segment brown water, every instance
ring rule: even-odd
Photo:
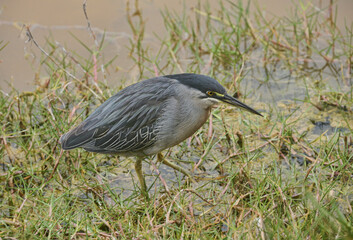
[[[0,53],[0,89],[9,90],[8,82],[20,91],[34,89],[35,72],[38,72],[41,53],[33,43],[26,43],[27,38],[22,27],[23,23],[31,25],[31,30],[35,40],[44,47],[46,38],[50,36],[60,45],[82,57],[89,57],[87,51],[69,33],[73,34],[89,46],[95,46],[92,38],[87,30],[87,23],[82,8],[82,1],[62,0],[58,1],[28,0],[0,0],[0,41],[8,44]],[[129,39],[133,36],[127,20],[126,2],[130,3],[131,12],[135,12],[135,1],[123,0],[102,0],[98,1],[88,1],[87,6],[88,17],[93,28],[98,29],[97,34],[107,32],[106,46],[103,54],[107,60],[118,54],[119,58],[113,63],[120,69],[115,73],[111,73],[108,77],[108,83],[114,86],[120,84],[120,78],[130,79],[134,80],[137,76],[133,61],[128,56]],[[146,23],[144,43],[150,45],[152,49],[158,47],[158,41],[155,34],[161,37],[165,36],[162,16],[160,12],[166,8],[181,14],[183,10],[190,11],[198,4],[197,0],[180,1],[152,0],[138,0],[142,16]],[[258,5],[268,19],[274,16],[285,16],[295,7],[292,0],[258,0]],[[352,8],[353,10],[353,0],[338,0],[337,25],[343,28],[345,21],[349,23],[353,22]],[[210,1],[211,11],[217,11],[218,1]],[[329,1],[313,1],[319,9]],[[42,69],[40,77],[45,77],[46,73]],[[207,2],[201,0],[201,6]],[[327,10],[322,13],[327,15]]]

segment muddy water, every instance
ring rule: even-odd
[[[45,78],[47,74],[40,66],[39,62],[41,54],[37,47],[32,44],[26,42],[27,38],[22,27],[23,23],[30,24],[35,40],[44,47],[46,38],[54,39],[61,46],[82,57],[89,57],[88,52],[73,38],[72,34],[89,46],[95,46],[92,38],[86,28],[87,24],[82,8],[82,1],[63,0],[59,1],[27,0],[0,0],[0,41],[8,44],[0,53],[0,88],[9,91],[9,84],[14,86],[18,91],[33,90],[34,86],[35,72],[41,72],[39,78]],[[130,13],[135,12],[135,1],[123,0],[102,0],[100,1],[87,1],[87,13],[92,26],[99,37],[106,31],[106,46],[103,54],[106,60],[118,55],[117,59],[114,63],[118,70],[111,71],[107,79],[109,85],[115,86],[119,84],[121,79],[134,79],[138,77],[133,62],[128,56],[129,39],[133,36],[127,20],[127,5],[129,1]],[[198,4],[197,0],[180,1],[150,0],[139,0],[138,5],[146,24],[144,43],[150,45],[152,49],[158,48],[158,41],[155,35],[163,38],[165,35],[162,17],[160,13],[165,8],[181,14],[184,10],[189,13]],[[284,16],[295,7],[292,0],[258,0],[258,7],[263,10],[265,16],[269,18],[273,16]],[[353,18],[351,12],[353,5],[353,0],[339,0],[337,24],[343,28],[345,21],[352,22]],[[210,1],[211,11],[218,11],[218,1]],[[320,8],[327,1],[314,1],[316,6]],[[201,0],[201,6],[207,2]],[[255,3],[251,8],[255,9]]]

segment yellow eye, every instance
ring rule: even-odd
[[[213,96],[215,93],[211,91],[207,91],[206,93],[210,96]]]

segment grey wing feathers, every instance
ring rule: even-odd
[[[63,149],[72,149],[78,147],[82,147],[88,151],[106,153],[120,153],[132,151],[140,151],[150,146],[155,143],[158,132],[157,122],[169,97],[172,97],[171,84],[170,79],[161,77],[144,81],[130,86],[122,90],[101,105],[84,121],[78,126],[64,135],[60,139]]]

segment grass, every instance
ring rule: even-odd
[[[47,71],[49,77],[36,79],[37,89],[32,92],[19,92],[14,89],[9,93],[0,92],[1,121],[0,174],[0,237],[4,239],[81,239],[86,238],[109,239],[209,239],[349,239],[353,238],[352,216],[353,190],[352,171],[353,150],[352,129],[353,124],[352,73],[353,37],[351,24],[342,30],[335,23],[335,5],[330,5],[321,11],[311,5],[302,3],[287,17],[266,19],[260,10],[250,11],[249,3],[220,1],[218,10],[211,10],[208,5],[200,5],[190,13],[186,12],[180,16],[167,10],[163,11],[166,39],[160,39],[160,49],[151,49],[144,41],[144,15],[128,12],[128,19],[133,35],[130,42],[130,54],[138,69],[140,79],[166,74],[182,72],[202,73],[216,77],[228,90],[240,99],[264,114],[266,118],[259,118],[223,105],[213,111],[212,120],[203,126],[193,137],[164,153],[169,158],[204,175],[196,184],[187,183],[183,176],[164,166],[157,165],[155,158],[147,159],[144,165],[151,199],[148,203],[139,197],[139,186],[133,168],[133,159],[88,153],[80,149],[63,153],[58,142],[60,136],[91,113],[98,105],[128,84],[127,82],[114,89],[98,80],[108,78],[117,58],[106,61],[102,55],[105,38],[97,39],[91,31],[95,44],[92,48],[76,38],[91,56],[85,59],[70,52],[66,52],[50,38],[42,50],[41,69]],[[0,51],[7,43],[0,42]]]

